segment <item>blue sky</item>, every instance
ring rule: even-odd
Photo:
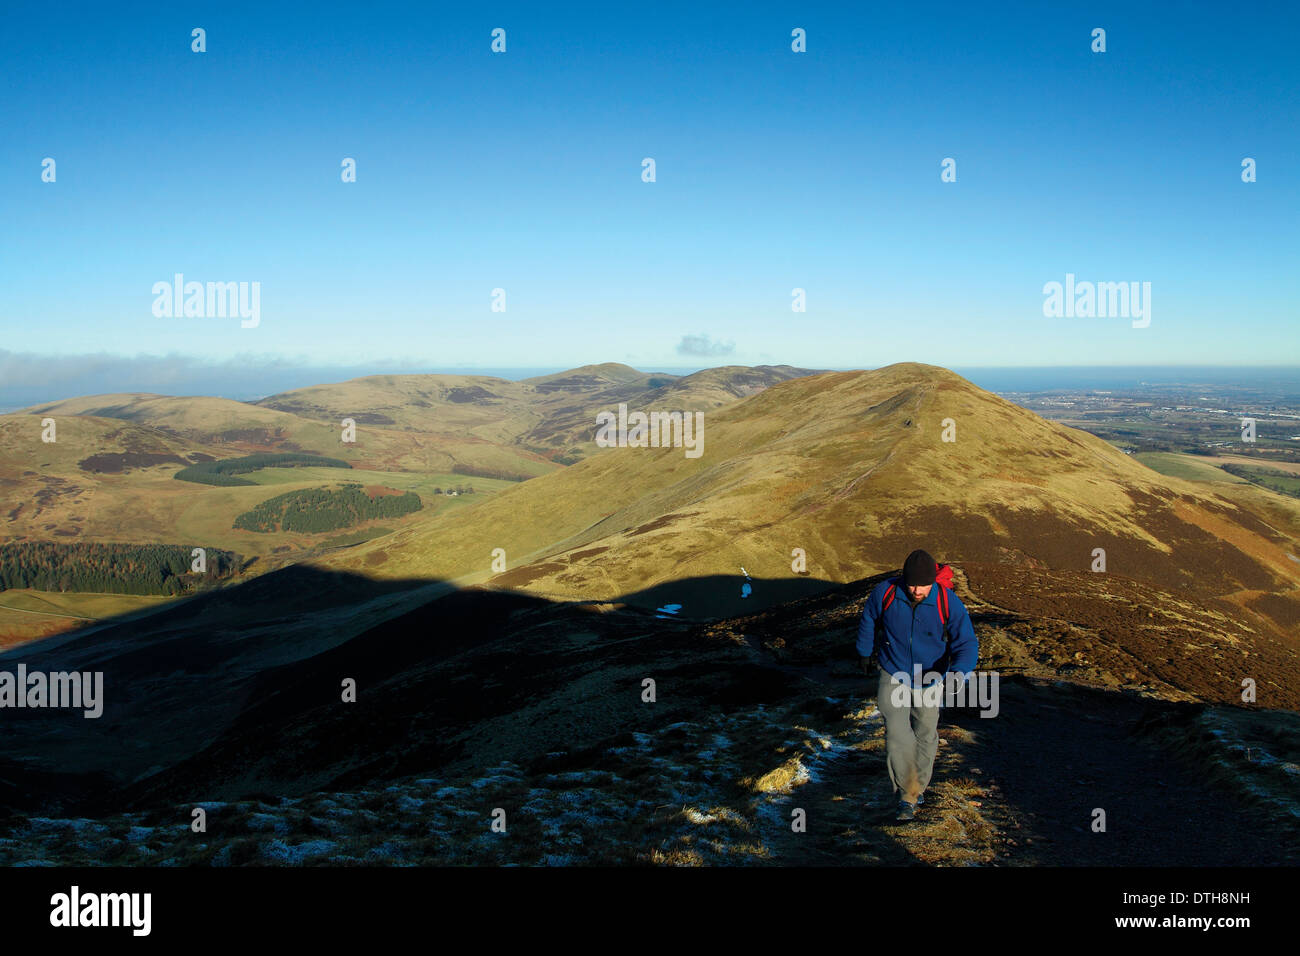
[[[937,3],[896,10],[844,5],[598,5],[250,4],[37,5],[5,11],[0,37],[0,129],[0,347],[31,361],[100,354],[402,368],[421,366],[562,367],[613,360],[644,368],[776,363],[848,369],[915,360],[950,366],[1300,364],[1300,61],[1293,49],[1300,14],[1293,5],[1016,4],[976,11]],[[1042,285],[1070,273],[1080,280],[1151,282],[1151,325],[1137,330],[1124,318],[1044,318]],[[261,324],[245,330],[236,319],[154,317],[152,286],[178,273],[190,280],[260,282]],[[339,181],[343,157],[357,160],[357,183]],[[191,53],[191,28],[206,29],[207,53]],[[807,30],[807,53],[790,51],[792,28]],[[1257,160],[1258,182],[1241,182],[1242,158]],[[506,29],[506,53],[489,51],[493,27]],[[957,182],[939,181],[944,157],[957,160]],[[807,313],[791,312],[792,288],[806,289]],[[41,182],[42,158],[56,159],[57,182]],[[1105,54],[1091,52],[1093,27],[1107,30]],[[641,182],[642,158],[655,158],[657,182]],[[506,289],[506,313],[490,311],[492,289]],[[687,336],[713,348],[681,350]]]

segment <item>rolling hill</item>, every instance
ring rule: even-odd
[[[253,404],[212,397],[184,397],[137,393],[99,395],[49,402],[0,418],[0,437],[7,452],[0,461],[0,484],[12,504],[0,526],[0,540],[86,536],[98,540],[170,541],[177,535],[215,535],[229,544],[229,520],[267,496],[260,492],[185,488],[161,480],[187,464],[263,452],[300,452],[344,459],[370,480],[409,488],[404,476],[444,476],[426,484],[447,483],[448,475],[480,480],[480,488],[493,490],[504,482],[532,478],[560,469],[561,463],[597,451],[590,425],[596,409],[642,397],[686,407],[715,408],[806,371],[787,367],[717,368],[684,377],[646,374],[620,364],[585,367],[521,382],[486,377],[441,375],[375,376],[285,393]],[[58,422],[59,441],[49,446],[39,442],[41,421],[49,416]],[[291,475],[305,487],[332,479],[300,472]],[[342,442],[342,420],[356,422],[355,442]],[[296,551],[301,542],[276,542]]]
[[[704,454],[688,459],[680,448],[610,448],[555,474],[510,489],[468,513],[435,517],[331,557],[327,566],[382,577],[464,578],[560,600],[632,600],[645,606],[673,600],[688,614],[738,613],[751,604],[808,593],[807,579],[841,583],[897,565],[914,546],[966,562],[1090,576],[1096,548],[1105,549],[1105,577],[1116,576],[1210,602],[1251,630],[1295,640],[1300,616],[1296,508],[1281,498],[1270,501],[1157,474],[1100,439],[1047,421],[938,367],[906,363],[872,371],[835,373],[791,379],[705,414]],[[740,599],[741,567],[756,581],[752,599]],[[677,586],[681,579],[714,580],[700,593]],[[508,570],[493,574],[492,554],[504,548]],[[806,554],[806,574],[792,568],[796,548]]]
[[[814,374],[809,370],[787,366],[719,367],[684,376],[644,372],[616,363],[605,363],[517,381],[481,376],[425,375],[380,375],[283,393],[263,399],[258,405],[318,421],[335,421],[348,415],[360,423],[415,429],[431,429],[559,456],[582,456],[595,451],[592,423],[597,411],[626,402],[658,407],[713,409],[792,378]]]
[[[316,418],[223,398],[125,394],[83,397],[36,406],[17,413],[41,417],[85,416],[120,420],[203,445],[208,452],[223,458],[260,451],[306,452],[344,458],[368,469],[450,472],[458,465],[480,470],[498,470],[521,476],[542,474],[557,467],[541,454],[491,441],[475,435],[460,422],[429,415],[426,429],[398,428],[382,414],[360,410],[335,414],[319,409]],[[351,418],[357,425],[355,442],[342,442],[342,419]],[[338,389],[365,391],[363,386],[347,382]]]
[[[190,464],[262,453],[310,453],[349,461],[353,478],[369,487],[419,493],[426,512],[466,509],[471,501],[439,492],[472,484],[479,497],[556,469],[596,449],[589,423],[593,407],[646,395],[712,408],[804,372],[790,367],[718,368],[683,377],[643,373],[620,364],[583,367],[521,382],[477,376],[375,376],[273,396],[259,404],[206,396],[184,397],[142,393],[103,394],[49,402],[0,418],[0,486],[8,503],[0,515],[0,543],[43,540],[191,544],[228,548],[254,557],[248,572],[257,574],[307,554],[387,533],[409,520],[370,522],[353,531],[329,537],[285,531],[254,535],[234,525],[272,495],[323,488],[339,476],[317,468],[268,468],[245,476],[260,487],[204,487],[171,480],[174,473]],[[58,597],[59,614],[47,609],[54,596],[35,592],[0,604],[0,643],[15,644],[99,619],[104,605],[91,595]],[[59,441],[48,445],[39,441],[42,420],[57,421]],[[344,418],[356,423],[355,442],[341,441]]]

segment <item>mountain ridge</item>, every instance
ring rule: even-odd
[[[641,589],[680,576],[737,575],[743,565],[752,576],[790,578],[791,551],[803,547],[810,573],[827,580],[849,580],[861,572],[895,565],[914,545],[967,561],[1004,561],[1088,570],[1094,546],[1105,548],[1108,572],[1206,593],[1208,577],[1223,591],[1278,591],[1287,608],[1297,601],[1290,578],[1289,538],[1233,501],[1188,482],[1159,475],[1094,436],[1051,423],[936,366],[902,363],[874,371],[838,372],[787,380],[705,415],[705,455],[694,461],[675,448],[606,449],[562,471],[511,489],[469,514],[436,518],[337,555],[327,564],[378,575],[482,576],[481,580],[557,599],[597,599]],[[502,574],[487,574],[490,554],[504,547],[509,568]],[[955,425],[956,441],[941,441],[946,420]]]

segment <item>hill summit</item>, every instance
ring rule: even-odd
[[[441,516],[333,557],[328,563],[378,576],[440,577],[523,590],[554,599],[672,601],[674,581],[722,578],[712,595],[680,594],[683,613],[728,614],[759,604],[898,567],[910,549],[922,546],[940,559],[1095,574],[1103,557],[1105,573],[1235,603],[1265,627],[1281,628],[1300,607],[1290,579],[1289,539],[1226,498],[1184,481],[1157,474],[1097,437],[1047,421],[939,366],[903,362],[870,371],[834,372],[788,379],[704,415],[705,453],[687,458],[680,448],[608,448],[574,466],[527,482],[464,514]],[[1255,597],[1288,591],[1267,613],[1249,609]],[[492,569],[494,549],[504,550],[506,571]],[[757,583],[741,598],[742,570]]]

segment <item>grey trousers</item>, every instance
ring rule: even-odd
[[[877,706],[885,720],[887,765],[895,799],[914,803],[927,786],[931,777],[939,740],[937,729],[940,707],[919,705],[913,698],[910,688],[904,690],[905,702],[901,706],[891,698],[896,685],[892,676],[881,670],[877,691]]]

